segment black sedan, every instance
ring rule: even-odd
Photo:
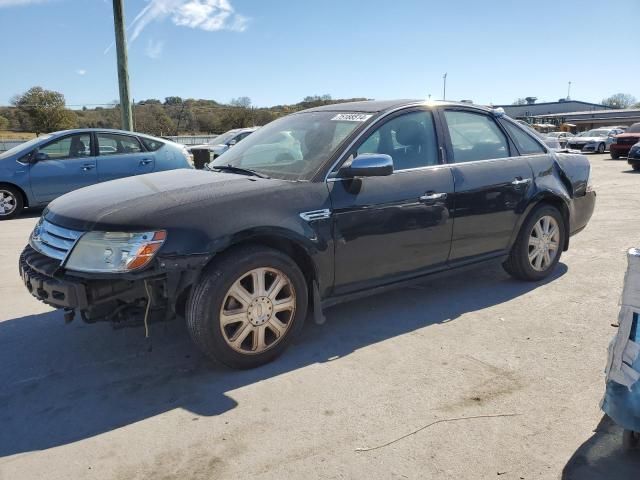
[[[67,311],[69,321],[78,310],[85,321],[153,321],[184,317],[195,343],[211,357],[233,367],[248,368],[268,362],[285,349],[311,309],[319,320],[323,307],[361,295],[462,266],[498,261],[515,278],[537,282],[550,274],[569,245],[569,237],[585,227],[593,212],[595,197],[585,156],[556,153],[499,111],[459,103],[407,101],[355,102],[325,106],[289,115],[268,124],[209,165],[206,171],[184,170],[151,174],[109,182],[72,192],[52,202],[44,212],[20,258],[20,271],[27,289],[40,300]]]

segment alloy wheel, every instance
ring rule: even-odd
[[[0,216],[4,216],[9,215],[16,209],[17,203],[16,199],[12,192],[5,190],[0,190]]]
[[[219,315],[220,325],[225,341],[234,350],[243,354],[256,354],[264,352],[279,343],[285,336],[293,322],[296,305],[296,293],[291,281],[282,271],[272,268],[258,268],[249,271],[236,280],[226,293]]]
[[[529,237],[528,248],[528,256],[529,262],[532,268],[537,271],[545,271],[553,262],[559,251],[560,233],[560,229],[556,220],[551,216],[546,215],[540,218],[534,225]]]

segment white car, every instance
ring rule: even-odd
[[[568,141],[575,135],[569,132],[556,131],[554,132],[550,132],[546,134],[547,137],[551,137],[556,138],[559,142],[561,147],[566,148]]]
[[[569,139],[567,146],[569,149],[578,150],[582,152],[591,152],[604,153],[614,141],[614,136],[623,133],[623,130],[619,128],[599,128],[583,132]]]
[[[205,144],[187,146],[189,152],[193,153],[194,150],[209,150],[213,159],[221,155],[233,146],[248,136],[260,127],[253,127],[251,128],[243,128],[230,130],[214,138],[209,142]]]

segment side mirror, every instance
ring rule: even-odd
[[[31,156],[31,160],[30,163],[35,163],[49,159],[49,155],[47,153],[41,152],[37,152]]]
[[[392,157],[385,154],[361,154],[352,160],[350,164],[340,169],[339,176],[344,178],[387,176],[393,174],[394,168]]]
[[[227,145],[230,147],[231,147],[237,144],[237,140],[235,139],[231,139],[233,140],[229,141]]]

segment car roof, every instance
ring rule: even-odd
[[[78,133],[88,133],[92,132],[105,133],[111,133],[129,135],[142,136],[152,138],[159,138],[144,133],[128,131],[116,129],[100,128],[81,128],[79,129],[73,129],[51,132],[50,135],[58,136],[63,135]]]
[[[445,106],[449,105],[469,107],[485,111],[492,111],[486,107],[465,102],[431,101],[416,99],[401,99],[399,100],[373,100],[349,102],[319,106],[304,110],[297,113],[319,112],[323,111],[348,112],[379,113],[404,107],[423,104],[437,106]]]

